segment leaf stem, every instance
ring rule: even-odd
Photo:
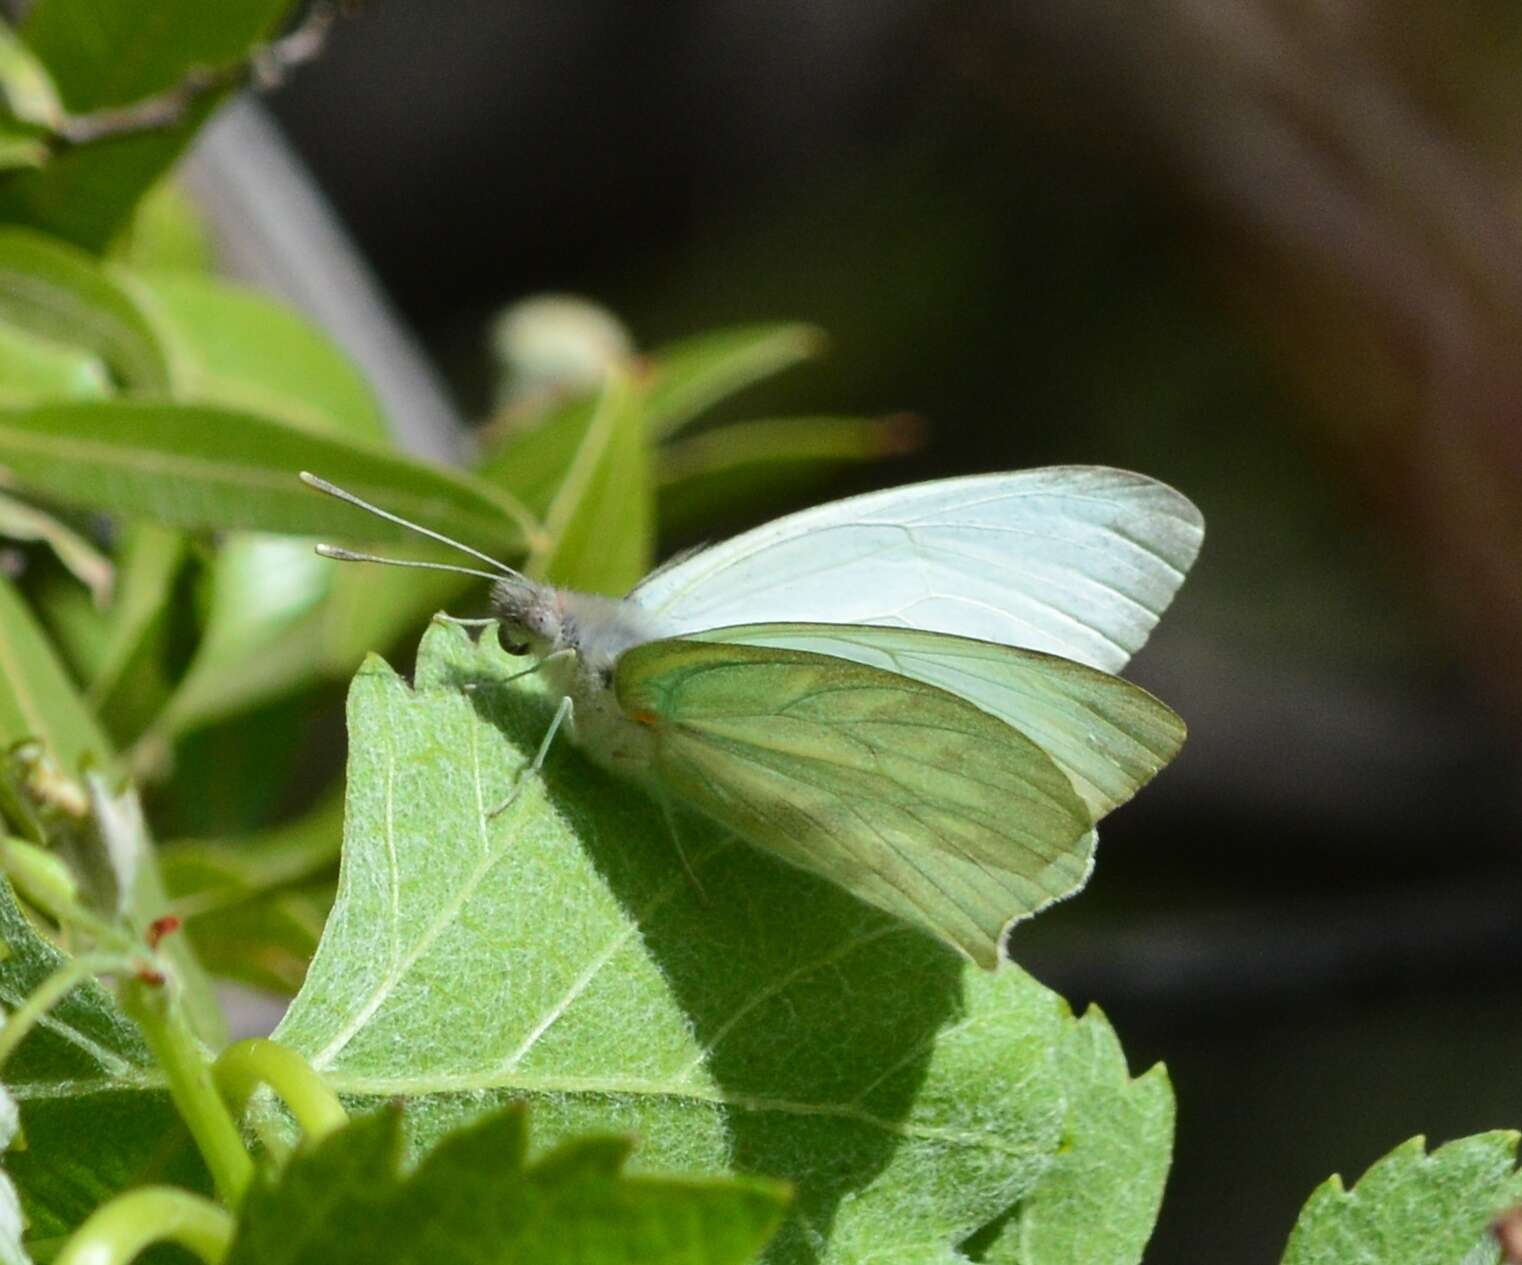
[[[113,954],[92,954],[70,959],[48,976],[0,1026],[0,1067],[7,1060],[26,1036],[48,1012],[84,980],[98,974],[131,970],[131,963],[121,956]]]
[[[233,1239],[235,1224],[230,1212],[205,1198],[174,1187],[147,1186],[119,1196],[96,1210],[69,1239],[53,1265],[125,1265],[151,1244],[168,1240],[188,1249],[209,1265],[217,1265],[225,1257]]]
[[[169,988],[136,978],[124,981],[120,993],[124,1009],[138,1023],[153,1054],[165,1074],[172,1099],[200,1149],[223,1201],[236,1208],[253,1176],[253,1164],[234,1121],[220,1095],[209,1064]]]
[[[280,1095],[300,1125],[308,1142],[318,1141],[346,1123],[349,1116],[337,1096],[304,1057],[288,1047],[266,1038],[251,1038],[236,1043],[224,1050],[213,1066],[213,1074],[236,1118],[241,1117],[250,1097],[262,1085],[267,1085]]]

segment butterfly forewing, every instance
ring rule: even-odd
[[[1171,709],[1131,682],[1066,659],[1007,646],[914,629],[818,624],[765,624],[716,629],[693,635],[697,640],[789,648],[836,656],[928,683],[966,699],[1030,737],[1065,772],[1095,821],[1127,800],[1176,755],[1187,733],[1183,722]]]
[[[1093,842],[1090,816],[1065,774],[1036,744],[1012,727],[943,689],[840,658],[783,648],[666,639],[633,648],[619,659],[614,687],[624,714],[650,728],[654,739],[652,777],[658,784],[747,840],[943,938],[986,968],[997,965],[1001,935],[1010,923],[1079,888],[1089,871]]]
[[[675,637],[735,624],[802,621],[920,628],[1051,653],[1110,672],[1119,671],[1146,639],[1198,552],[1204,529],[1200,513],[1186,497],[1147,476],[1103,467],[1066,466],[927,482],[853,497],[784,517],[667,567],[644,580],[629,597]]]

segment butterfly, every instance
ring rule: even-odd
[[[530,655],[560,703],[530,768],[537,771],[561,727],[592,761],[697,811],[752,844],[942,939],[981,967],[995,969],[1009,926],[1083,886],[1092,865],[1097,820],[1127,800],[1178,752],[1186,726],[1169,707],[1117,675],[1173,598],[1202,545],[1204,519],[1186,496],[1147,476],[1105,467],[1059,466],[918,483],[856,496],[792,514],[662,565],[621,599],[557,589],[306,473],[307,484],[485,561],[492,571],[453,567],[493,581],[494,621],[510,650]],[[321,545],[325,557],[376,562],[396,561]]]

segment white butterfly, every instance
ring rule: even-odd
[[[1188,498],[1146,476],[1102,467],[1067,466],[933,481],[854,497],[793,514],[663,566],[621,600],[565,591],[529,579],[485,555],[376,508],[308,474],[307,483],[490,562],[497,622],[515,649],[533,654],[562,701],[532,767],[538,768],[561,724],[593,760],[697,809],[752,843],[938,935],[983,967],[995,968],[1008,925],[1081,887],[1092,863],[1095,821],[1128,798],[1177,752],[1186,731],[1175,713],[1117,676],[1169,603],[1201,547],[1203,519]],[[328,557],[385,560],[323,547]]]

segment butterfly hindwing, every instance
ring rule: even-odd
[[[1144,690],[1120,678],[1063,658],[1023,649],[915,629],[819,624],[764,624],[715,629],[692,635],[697,640],[790,648],[845,658],[936,686],[968,700],[1017,729],[1038,744],[1067,775],[1095,821],[1130,798],[1178,753],[1187,732],[1183,723],[1172,710]]]
[[[674,639],[638,645],[619,658],[614,686],[623,713],[653,731],[652,780],[748,841],[948,941],[983,967],[997,966],[1001,935],[1009,924],[1082,886],[1092,861],[1091,817],[1064,772],[1030,738],[973,705],[935,686],[844,659],[795,649]]]

